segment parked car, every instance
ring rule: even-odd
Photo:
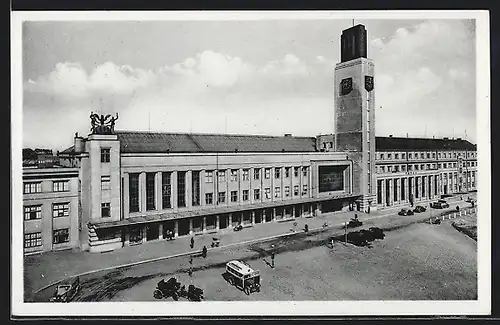
[[[411,209],[403,208],[403,210],[402,208],[398,214],[399,215],[404,216],[413,215],[414,213]]]
[[[426,208],[422,206],[416,206],[414,210],[412,211],[416,213],[421,213],[426,211]]]
[[[77,278],[73,280],[69,280],[58,285],[55,292],[51,298],[50,299],[51,302],[70,302],[76,295],[79,291],[81,287],[79,278],[77,276]]]
[[[441,209],[449,208],[449,204],[444,200],[439,200],[436,202],[431,203],[431,206],[432,208]]]
[[[233,231],[241,231],[243,229],[243,225],[241,224],[239,224],[233,228]]]

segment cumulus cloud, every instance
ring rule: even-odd
[[[234,132],[279,134],[283,132],[300,134],[294,130],[301,129],[303,135],[332,132],[333,102],[333,61],[322,52],[306,58],[290,53],[256,65],[237,56],[208,50],[195,54],[190,54],[174,63],[151,70],[108,62],[89,70],[75,62],[59,62],[49,74],[30,79],[24,83],[25,143],[43,147],[44,140],[59,149],[71,143],[71,136],[76,130],[84,134],[88,131],[88,115],[91,110],[100,110],[109,113],[120,112],[117,128],[139,130],[213,132]],[[426,21],[410,28],[400,28],[389,35],[371,40],[369,54],[375,63],[376,118],[378,135],[399,134],[422,135],[426,127],[430,136],[451,133],[451,126],[443,122],[451,115],[470,117],[454,120],[456,129],[467,128],[470,136],[476,131],[469,125],[475,111],[475,68],[474,35],[469,23],[451,21]],[[49,127],[50,132],[46,131],[47,125],[70,126],[65,128]],[[303,113],[310,108],[314,109],[314,114]]]
[[[449,20],[444,21],[430,20],[409,28],[398,28],[391,37],[383,39],[377,38],[370,42],[370,50],[376,66],[377,106],[383,106],[377,112],[377,131],[381,136],[396,132],[395,125],[404,125],[399,135],[409,134],[416,136],[424,136],[424,124],[430,125],[435,120],[452,116],[472,116],[475,112],[475,78],[475,48],[474,35],[467,21]],[[428,127],[428,134],[447,134],[449,123],[437,123],[434,128]],[[463,123],[457,129],[467,128],[467,119],[453,123]],[[475,129],[474,123],[469,123],[468,130]],[[393,114],[398,111],[402,114]]]

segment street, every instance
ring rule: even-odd
[[[76,301],[104,301],[109,300],[130,301],[148,301],[153,299],[152,292],[158,280],[174,275],[185,285],[192,283],[204,289],[206,300],[239,300],[243,299],[260,300],[278,299],[293,300],[295,296],[313,299],[318,291],[329,290],[317,295],[323,299],[436,299],[439,298],[424,298],[428,295],[445,299],[464,299],[475,294],[476,270],[475,253],[470,253],[477,248],[447,223],[437,226],[425,224],[407,225],[428,219],[430,210],[423,213],[407,216],[393,215],[377,218],[362,214],[363,228],[375,226],[396,230],[386,232],[386,239],[374,243],[372,248],[358,247],[336,243],[333,250],[326,245],[330,236],[340,234],[344,231],[340,225],[320,231],[312,231],[308,234],[301,233],[264,242],[233,246],[209,251],[206,259],[195,257],[193,261],[193,277],[187,275],[190,264],[187,256],[153,262],[111,271],[105,271],[82,277],[82,291]],[[263,273],[263,291],[247,296],[237,289],[228,285],[221,276],[225,263],[232,259],[244,259]],[[453,289],[439,293],[429,291],[435,290],[436,284],[428,285],[435,279],[446,279],[449,286],[458,278],[468,283],[465,291]],[[275,245],[276,267],[273,271],[268,265],[270,261],[271,245]],[[44,290],[36,297],[36,301],[46,301],[54,289]],[[404,291],[404,277],[418,278],[408,290]],[[425,264],[433,258],[431,252],[442,245],[442,250],[435,251],[438,266]],[[461,244],[460,248],[447,246],[442,243],[442,239]],[[371,290],[354,290],[359,286],[369,288],[376,286]],[[421,274],[434,274],[431,280]],[[384,267],[394,265],[393,269],[384,271]],[[429,288],[416,290],[413,286]],[[441,236],[442,229],[446,230],[445,236]],[[464,201],[459,206],[468,206]],[[436,215],[438,211],[433,209],[432,214]],[[442,262],[450,267],[441,267]],[[377,271],[366,274],[371,269]],[[452,205],[448,212],[457,205]],[[420,256],[415,260],[415,253]],[[324,283],[329,283],[324,290]],[[420,254],[428,254],[425,258]]]

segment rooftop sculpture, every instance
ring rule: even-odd
[[[118,112],[114,118],[109,114],[105,116],[102,113],[101,115],[91,112],[90,116],[91,122],[91,134],[96,134],[107,135],[114,134],[114,129],[115,123],[118,118]]]

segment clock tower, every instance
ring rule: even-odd
[[[367,58],[367,33],[364,25],[357,25],[343,31],[341,37],[341,62],[336,64],[334,73],[335,119],[335,151],[350,152],[354,165],[353,182],[354,188],[360,195],[358,202],[358,210],[366,211],[369,205],[371,210],[375,210],[376,201],[375,152],[375,116],[374,65],[373,61]]]

